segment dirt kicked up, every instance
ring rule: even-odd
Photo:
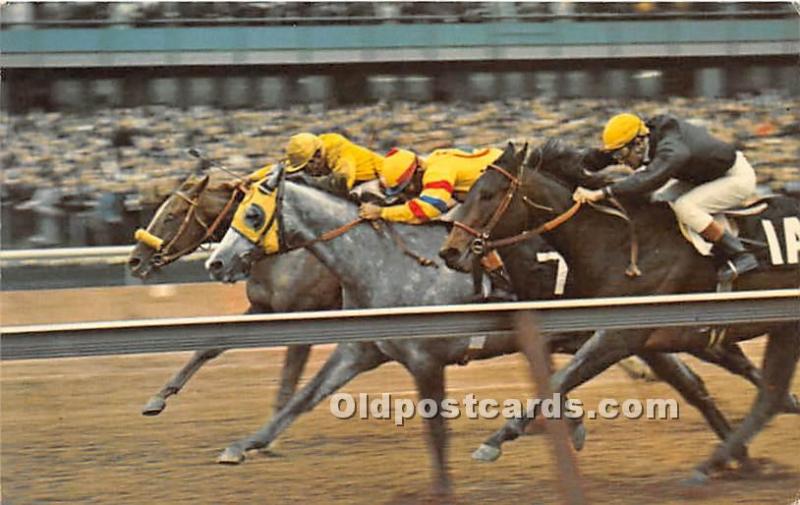
[[[201,371],[158,417],[141,417],[140,408],[189,357],[188,353],[29,361],[3,362],[0,379],[2,504],[251,504],[255,503],[408,504],[424,502],[429,481],[429,461],[419,417],[398,428],[391,420],[336,419],[325,402],[297,421],[267,454],[251,454],[242,466],[216,465],[215,458],[226,445],[258,428],[270,415],[283,357],[281,348],[227,352]],[[750,455],[762,464],[760,475],[725,474],[701,490],[687,490],[678,484],[695,464],[712,452],[717,440],[696,411],[680,400],[680,420],[587,420],[587,447],[576,457],[590,504],[792,504],[800,492],[800,417],[780,415],[750,445]],[[464,416],[450,422],[450,460],[458,503],[560,503],[555,465],[546,438],[528,436],[507,444],[503,457],[493,465],[474,462],[471,453],[501,420],[470,420]],[[448,393],[455,399],[472,392],[479,398],[523,398],[530,395],[529,375],[520,356],[510,356],[448,369]],[[172,290],[157,292],[154,300],[134,303],[134,297],[82,306],[76,293],[70,320],[92,319],[98,309],[112,316],[116,307],[135,317],[200,315],[196,304],[181,306]],[[663,383],[632,382],[616,366],[571,395],[593,406],[602,398],[675,398],[675,393]],[[703,378],[722,411],[736,424],[747,411],[756,391],[748,384],[715,367],[685,358]],[[390,392],[394,398],[415,398],[415,388],[408,374],[397,364],[387,364],[350,382],[342,391],[353,394]],[[303,381],[319,369],[332,347],[315,349]],[[232,290],[226,305],[214,308],[221,312],[241,312],[241,296]],[[743,344],[746,353],[760,363],[764,339]],[[220,294],[193,290],[196,299],[217,300]],[[39,305],[56,304],[40,292]],[[795,377],[792,390],[800,392],[800,378]],[[61,292],[57,298],[68,301],[73,294]],[[4,321],[12,308],[4,302]],[[101,299],[114,300],[107,291]]]

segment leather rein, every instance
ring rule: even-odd
[[[521,184],[520,178],[515,176],[505,169],[495,164],[490,164],[487,169],[495,170],[510,181],[509,188],[487,224],[479,230],[459,221],[454,221],[453,225],[474,237],[470,247],[471,252],[477,256],[482,256],[494,249],[522,242],[533,236],[548,232],[556,228],[573,217],[581,207],[581,203],[577,202],[566,211],[536,228],[524,231],[516,235],[502,239],[490,240],[491,233],[508,208]],[[537,167],[541,162],[541,158]]]
[[[257,240],[257,245],[261,243],[275,221],[278,220],[278,235],[279,253],[282,254],[308,247],[315,244],[332,240],[341,236],[362,223],[369,222],[375,230],[379,231],[379,224],[360,217],[334,229],[325,232],[315,238],[290,246],[286,245],[283,228],[280,224],[280,217],[282,213],[285,175],[281,174],[278,184],[275,209],[269,223],[264,228]],[[403,253],[417,261],[420,265],[438,267],[435,262],[410,250],[398,233],[386,222],[394,242]],[[266,256],[263,248],[259,247],[260,255]]]

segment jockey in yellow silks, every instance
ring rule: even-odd
[[[494,148],[488,148],[469,152],[457,149],[439,149],[424,158],[404,149],[394,149],[386,155],[380,175],[381,184],[387,197],[391,198],[403,194],[410,198],[405,203],[383,207],[368,203],[362,204],[359,213],[360,217],[372,220],[376,219],[413,224],[420,224],[434,219],[447,212],[461,197],[465,196],[487,167],[500,157],[504,151]],[[491,300],[513,300],[512,288],[502,262],[496,252],[492,251],[481,261],[492,282]]]
[[[379,216],[365,204],[361,210],[362,217],[414,224],[421,223],[436,218],[450,209],[459,195],[465,195],[480,176],[489,164],[493,163],[503,152],[498,149],[490,148],[471,152],[454,149],[443,149],[435,150],[426,158],[416,156],[413,152],[402,149],[394,149],[387,154],[380,176],[381,183],[387,196],[392,197],[402,193],[415,197],[402,204],[380,208]]]
[[[287,172],[291,173],[304,170],[316,180],[317,186],[339,193],[352,189],[355,184],[377,179],[383,165],[383,157],[372,151],[351,141],[338,133],[328,133],[317,135],[303,132],[292,136],[286,146]]]

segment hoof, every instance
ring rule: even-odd
[[[491,446],[487,444],[482,444],[478,449],[473,452],[472,458],[479,461],[490,462],[496,461],[500,457],[502,453],[501,449],[498,447]]]
[[[693,471],[691,476],[681,481],[681,485],[688,487],[699,487],[707,485],[710,481],[710,477],[706,474],[698,470]]]
[[[157,396],[153,396],[148,402],[145,406],[142,411],[142,415],[149,416],[154,416],[159,414],[166,408],[166,403],[164,399]]]
[[[581,451],[585,445],[586,435],[586,431],[585,426],[581,423],[576,426],[573,430],[571,436],[573,446],[576,451]]]
[[[800,399],[798,399],[797,395],[790,393],[782,409],[782,413],[800,414]]]
[[[242,463],[245,459],[245,454],[243,450],[233,446],[227,448],[219,455],[217,459],[217,463],[224,464],[238,464]]]

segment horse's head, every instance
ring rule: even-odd
[[[206,268],[214,279],[225,282],[234,282],[246,278],[253,263],[267,254],[273,254],[280,251],[282,243],[280,227],[280,216],[285,176],[284,166],[279,164],[276,169],[271,171],[265,178],[252,184],[236,210],[230,227],[223,238],[219,246],[206,263]]]
[[[506,227],[502,221],[525,218],[524,209],[518,203],[519,199],[515,197],[520,184],[524,163],[527,153],[527,144],[517,152],[513,144],[509,143],[500,158],[491,164],[471,188],[464,202],[457,211],[453,228],[444,243],[439,253],[450,268],[462,271],[470,271],[472,263],[470,254],[483,255],[483,248],[490,237],[504,236]]]
[[[226,216],[233,208],[235,201],[241,194],[236,181],[227,177],[207,174],[202,176],[192,175],[162,203],[146,229],[138,229],[135,234],[136,244],[129,256],[128,265],[132,274],[144,279],[152,270],[166,265],[194,251],[206,242],[217,239],[227,226]]]

